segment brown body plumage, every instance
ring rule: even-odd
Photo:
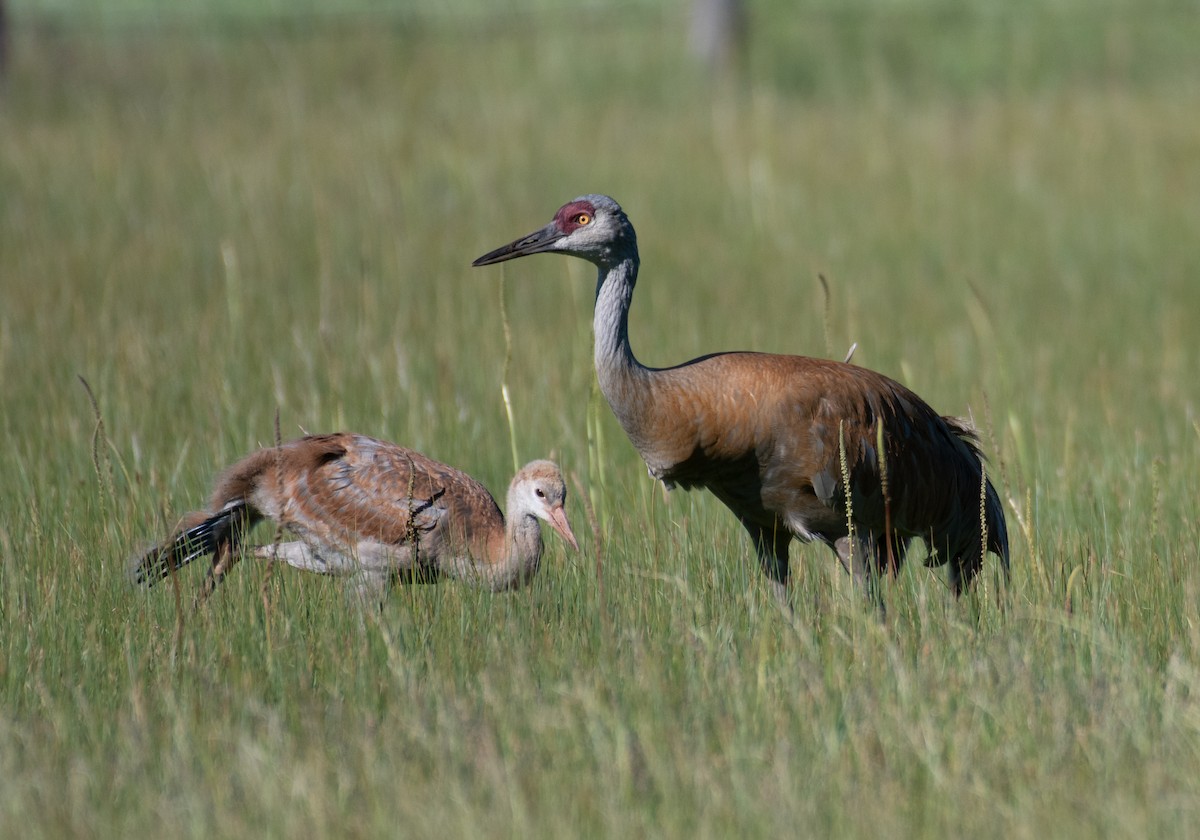
[[[999,498],[986,476],[974,434],[961,421],[939,415],[914,393],[890,378],[855,365],[806,357],[743,352],[714,354],[665,370],[645,367],[634,358],[628,339],[628,316],[639,265],[635,231],[620,207],[608,196],[588,195],[564,205],[546,227],[477,259],[474,265],[486,265],[533,253],[558,252],[587,259],[598,266],[595,319],[595,364],[600,387],[620,423],[655,477],[670,487],[706,487],[733,511],[751,536],[762,565],[784,599],[788,570],[788,547],[793,538],[824,541],[869,590],[882,567],[898,567],[912,538],[927,542],[934,563],[949,564],[951,585],[956,595],[980,570],[985,549],[997,553],[1007,573],[1008,549],[1005,519]]]
[[[151,585],[197,557],[212,555],[213,564],[200,597],[209,595],[240,556],[245,535],[262,519],[273,520],[297,539],[255,547],[252,554],[318,573],[350,576],[355,589],[368,600],[379,600],[390,581],[430,582],[445,574],[498,590],[521,587],[536,574],[543,549],[538,517],[545,520],[573,546],[577,546],[564,512],[566,488],[558,467],[549,461],[534,461],[519,471],[508,488],[508,522],[487,489],[464,472],[397,445],[361,435],[341,433],[305,437],[252,453],[230,467],[218,478],[208,510],[186,515],[173,537],[138,558],[132,571],[137,582]]]

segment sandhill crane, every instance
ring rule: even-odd
[[[735,514],[750,536],[762,566],[781,602],[786,605],[790,542],[795,538],[827,543],[871,598],[878,599],[876,579],[884,563],[894,572],[912,539],[923,538],[930,550],[930,564],[949,565],[949,583],[956,596],[979,573],[986,549],[996,553],[1008,575],[1008,533],[1000,499],[986,475],[975,435],[964,422],[939,415],[916,394],[886,376],[852,364],[805,357],[747,352],[714,353],[670,368],[647,368],[633,356],[628,335],[628,316],[640,264],[634,227],[615,200],[604,195],[583,195],[560,208],[547,226],[476,259],[479,267],[546,251],[584,258],[598,267],[594,321],[594,362],[601,391],[653,477],[668,487],[706,487]]]
[[[134,581],[150,586],[196,558],[212,555],[213,563],[197,601],[205,600],[237,560],[248,531],[265,518],[291,531],[299,539],[252,548],[252,555],[317,573],[349,576],[363,604],[381,601],[389,582],[430,582],[445,574],[499,591],[526,585],[537,572],[543,548],[538,519],[546,520],[573,548],[579,548],[565,514],[566,486],[559,468],[550,461],[533,461],[520,470],[509,484],[506,519],[485,487],[465,473],[402,446],[360,435],[342,433],[301,437],[277,447],[259,449],[235,463],[218,478],[208,509],[186,515],[174,535],[138,558],[132,570]]]

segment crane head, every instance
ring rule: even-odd
[[[559,467],[553,462],[541,460],[529,463],[518,472],[510,484],[508,507],[508,516],[531,515],[547,522],[573,549],[578,550],[578,544],[565,514],[565,507],[567,492],[566,484]]]
[[[618,203],[608,196],[592,194],[579,197],[561,207],[556,213],[553,220],[544,227],[480,257],[473,262],[473,266],[489,265],[532,254],[554,252],[580,257],[600,266],[610,265],[620,260],[637,254],[636,239],[632,225]]]

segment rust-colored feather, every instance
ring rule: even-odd
[[[466,547],[477,557],[488,556],[488,538],[503,533],[504,518],[490,493],[471,476],[412,450],[364,436],[343,433],[302,438],[284,445],[280,450],[264,449],[230,469],[240,479],[244,464],[256,472],[254,486],[249,492],[239,481],[229,488],[252,499],[262,513],[307,539],[331,545],[366,539],[397,545],[411,541],[414,534],[430,529],[429,508],[436,504],[449,524],[444,539]],[[214,497],[212,507],[217,507],[221,499]]]
[[[486,265],[530,254],[556,252],[588,259],[598,267],[594,322],[596,371],[602,392],[653,476],[670,486],[707,488],[732,510],[750,534],[764,568],[786,600],[789,544],[793,538],[826,542],[871,592],[883,562],[895,569],[912,539],[923,539],[934,553],[933,562],[950,564],[950,584],[956,593],[979,572],[985,547],[998,555],[1007,574],[1008,544],[1003,508],[985,470],[975,436],[962,422],[940,416],[916,394],[888,377],[848,363],[803,357],[747,353],[713,354],[672,368],[654,369],[639,364],[629,345],[628,316],[639,267],[636,233],[620,206],[608,196],[587,195],[564,205],[547,226],[479,258],[474,265]]]
[[[309,436],[251,453],[220,474],[207,511],[187,515],[172,538],[136,559],[134,579],[148,585],[199,556],[212,555],[215,563],[203,594],[209,594],[238,557],[241,542],[254,524],[266,517],[299,539],[256,549],[255,554],[321,573],[355,575],[364,590],[376,595],[389,578],[428,582],[445,573],[502,589],[524,584],[536,571],[543,546],[536,518],[546,519],[573,547],[576,542],[563,512],[566,488],[557,465],[538,460],[519,471],[510,486],[508,521],[486,488],[464,472],[397,445],[361,435],[342,433]]]
[[[913,392],[881,374],[856,366],[814,358],[747,353],[713,355],[684,366],[652,372],[651,386],[643,388],[637,411],[628,414],[628,431],[656,477],[684,488],[707,486],[745,521],[765,529],[788,528],[832,543],[848,534],[847,495],[840,461],[844,450],[856,528],[882,535],[886,513],[897,537],[910,538],[946,533],[953,535],[941,548],[963,549],[980,546],[978,510],[982,475],[975,436],[957,421],[941,417]],[[889,488],[885,511],[878,443],[882,435]],[[1002,516],[991,537],[995,551],[1006,550]]]

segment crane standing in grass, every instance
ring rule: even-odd
[[[671,368],[647,368],[634,357],[628,338],[628,317],[640,262],[634,228],[616,201],[604,195],[586,195],[561,207],[547,226],[474,260],[477,267],[537,253],[560,253],[585,259],[598,266],[594,324],[594,361],[601,391],[650,472],[667,487],[706,487],[735,514],[750,535],[760,561],[780,600],[786,604],[790,542],[795,538],[827,543],[866,593],[878,601],[877,577],[884,567],[896,571],[912,539],[923,538],[930,550],[930,564],[949,565],[948,583],[957,596],[979,573],[986,550],[996,553],[1008,575],[1008,540],[1002,504],[986,473],[974,433],[961,420],[941,416],[913,392],[889,378],[856,365],[806,357],[745,352],[716,353]]]
[[[269,519],[293,532],[300,539],[255,547],[252,555],[321,574],[349,575],[364,604],[381,601],[389,582],[432,582],[442,575],[463,579],[499,591],[525,586],[537,572],[543,548],[538,518],[546,521],[574,548],[579,548],[565,514],[566,487],[560,469],[550,461],[535,461],[522,468],[511,481],[507,499],[507,522],[490,493],[469,475],[409,449],[361,435],[342,433],[305,437],[254,452],[227,469],[216,482],[209,509],[186,515],[174,536],[139,557],[133,567],[134,581],[150,586],[196,558],[211,555],[214,561],[197,601],[209,596],[239,557],[246,534],[262,519]]]

